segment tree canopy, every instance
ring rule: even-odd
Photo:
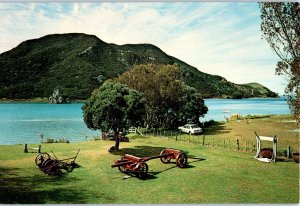
[[[117,82],[128,85],[131,88],[143,93],[146,100],[147,100],[145,121],[148,127],[158,127],[173,128],[181,124],[186,123],[189,119],[197,121],[199,117],[207,113],[207,108],[204,104],[204,102],[197,90],[184,84],[181,78],[181,73],[179,69],[176,65],[143,64],[134,66],[133,69],[124,73],[117,78],[109,81]]]
[[[135,90],[129,88],[125,85],[117,83],[105,83],[98,89],[94,90],[90,98],[88,98],[82,108],[84,115],[84,121],[88,128],[96,130],[99,129],[103,131],[109,131],[111,128],[114,132],[116,142],[115,147],[118,151],[119,145],[119,139],[118,134],[122,129],[126,129],[131,126],[139,126],[142,124],[142,120],[145,113],[145,100],[142,94]]]
[[[264,2],[259,4],[261,11],[261,23],[262,37],[266,39],[272,49],[277,55],[280,59],[277,64],[276,71],[277,75],[284,75],[288,77],[289,81],[285,91],[289,97],[289,103],[293,112],[299,122],[300,108],[300,7],[298,2]]]

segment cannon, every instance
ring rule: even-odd
[[[188,162],[187,155],[179,150],[166,148],[160,152],[160,155],[148,157],[142,157],[144,158],[133,156],[134,155],[125,154],[121,159],[116,161],[115,164],[111,165],[111,167],[118,167],[119,171],[123,173],[131,173],[136,174],[138,178],[143,179],[147,178],[148,170],[148,166],[146,162],[152,159],[155,159],[160,158],[161,162],[165,164],[170,162],[172,158],[173,159],[175,160],[176,164],[179,168],[183,168],[187,166]]]
[[[35,157],[35,162],[37,166],[40,170],[46,174],[55,176],[59,176],[63,174],[62,169],[63,169],[67,172],[71,172],[74,168],[78,168],[79,166],[75,161],[79,153],[80,149],[79,149],[76,155],[76,156],[73,157],[60,160],[57,158],[55,154],[51,151],[55,158],[53,158],[47,153],[42,153],[38,154],[36,158]]]

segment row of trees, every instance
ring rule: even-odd
[[[135,65],[132,70],[126,72],[117,78],[106,81],[99,89],[95,89],[91,96],[86,102],[83,107],[84,115],[84,120],[89,129],[99,129],[103,131],[107,131],[111,128],[114,132],[116,141],[115,148],[119,149],[119,140],[118,135],[121,130],[133,126],[139,126],[143,125],[149,128],[155,127],[172,128],[176,128],[179,124],[184,124],[190,121],[195,123],[199,123],[199,117],[207,113],[208,109],[205,105],[201,96],[195,88],[186,85],[180,79],[181,75],[180,70],[176,65],[161,65],[150,64],[146,65]]]

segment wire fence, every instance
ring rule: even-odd
[[[159,138],[163,138],[166,140],[180,141],[192,144],[205,146],[218,148],[222,148],[236,151],[253,152],[253,153],[257,151],[257,147],[255,138],[253,138],[253,141],[249,140],[246,140],[242,138],[231,139],[227,139],[223,137],[214,136],[198,135],[185,134],[178,131],[166,131],[158,129],[153,129],[151,130],[147,130],[143,131],[143,136],[151,136]],[[289,145],[281,146],[277,145],[277,150],[279,155],[286,156],[290,156],[293,149]],[[264,148],[272,148],[272,142],[264,144]]]

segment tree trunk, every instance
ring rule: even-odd
[[[115,129],[117,130],[114,130],[115,142],[115,150],[118,151],[119,151],[119,146],[120,142],[119,135],[119,129]]]

